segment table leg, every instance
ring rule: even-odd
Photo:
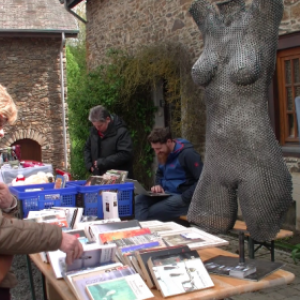
[[[42,279],[42,286],[43,296],[43,300],[47,300],[47,295],[46,282],[45,277],[43,273],[41,273]]]
[[[28,272],[30,284],[32,299],[32,300],[36,300],[35,291],[34,285],[32,272],[31,261],[28,255],[26,255],[27,265]]]
[[[272,240],[270,244],[271,260],[273,263],[275,260],[275,249],[274,240]]]
[[[250,237],[248,237],[248,246],[249,258],[254,259],[255,254],[255,250],[254,249],[255,245],[254,240]]]

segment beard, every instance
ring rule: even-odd
[[[157,158],[160,164],[165,165],[167,160],[170,153],[170,151],[166,152],[165,152],[157,154]]]

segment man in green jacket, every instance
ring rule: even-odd
[[[17,208],[17,201],[15,197],[11,195],[8,188],[4,183],[0,182],[0,300],[10,300],[10,289],[16,285],[16,277],[8,270],[12,261],[12,255],[21,254],[31,254],[46,251],[60,250],[66,253],[66,263],[71,264],[73,260],[78,258],[82,255],[83,249],[81,244],[75,236],[69,235],[63,232],[60,226],[43,223],[28,222],[14,218]],[[0,139],[4,136],[3,128],[6,123],[13,124],[17,118],[17,109],[12,99],[0,83]]]

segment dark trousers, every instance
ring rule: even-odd
[[[0,288],[0,299],[3,300],[8,300],[12,299],[10,297],[10,289],[6,288]]]
[[[153,220],[157,220],[166,222],[167,221],[171,221],[178,218],[183,215],[186,215],[190,204],[185,203],[182,199],[181,195],[174,194],[168,197],[152,197],[145,195],[139,195],[135,197],[135,218],[140,221]]]

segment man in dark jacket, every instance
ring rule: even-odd
[[[132,160],[133,156],[132,141],[129,133],[124,122],[116,115],[110,115],[106,108],[100,105],[91,108],[89,115],[89,121],[91,121],[93,125],[91,129],[90,135],[86,142],[84,149],[84,154],[85,164],[88,171],[95,175],[103,175],[108,170],[115,169],[128,171],[128,177],[132,179]]]
[[[135,197],[135,218],[141,221],[155,219],[162,221],[169,221],[177,218],[182,215],[186,215],[197,183],[201,173],[203,164],[202,164],[200,155],[196,152],[191,144],[187,140],[181,139],[173,139],[168,128],[155,128],[148,137],[148,139],[157,156],[159,164],[156,174],[156,185],[151,188],[152,193],[166,193],[171,195],[166,197],[162,196],[156,197],[144,195],[139,195]]]

